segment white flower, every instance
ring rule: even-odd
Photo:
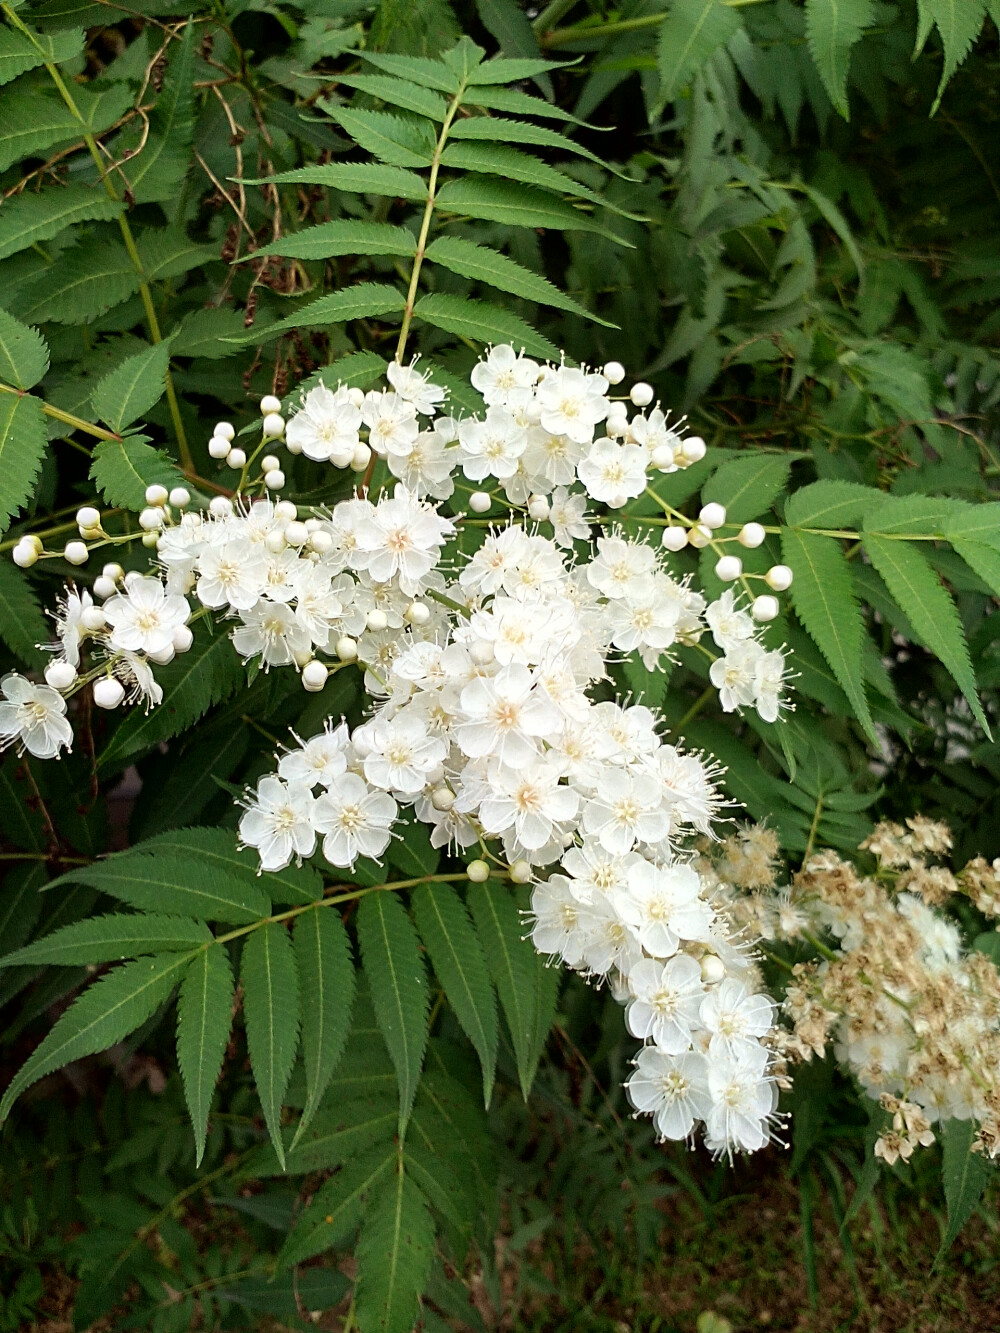
[[[286,441],[293,452],[299,451],[313,461],[331,461],[340,466],[347,466],[360,439],[359,430],[362,419],[361,412],[351,401],[348,388],[340,383],[333,393],[321,383],[306,395],[301,408],[288,421],[285,432]]]
[[[480,481],[490,475],[502,480],[513,477],[517,470],[519,459],[527,446],[527,434],[507,408],[492,405],[487,410],[484,419],[468,418],[459,423],[459,442],[461,447],[463,472],[471,480]]]
[[[478,677],[465,686],[461,695],[462,720],[455,730],[455,737],[464,754],[473,758],[490,756],[511,769],[523,769],[539,757],[538,737],[552,737],[560,726],[560,713],[547,696],[536,688],[533,674],[524,666],[513,664],[503,668],[491,679]]]
[[[372,391],[366,394],[362,408],[362,417],[369,430],[369,446],[381,455],[395,455],[403,458],[411,451],[420,431],[416,406],[395,392]]]
[[[773,1079],[766,1072],[770,1053],[762,1046],[743,1046],[738,1055],[710,1055],[708,1063],[708,1090],[713,1104],[706,1118],[706,1145],[714,1152],[731,1154],[733,1150],[757,1151],[769,1140],[768,1121],[777,1103]]]
[[[592,440],[596,424],[606,418],[610,405],[607,396],[608,382],[604,376],[569,367],[563,365],[547,373],[538,385],[537,394],[541,426],[554,435],[565,435],[577,443],[587,443]]]
[[[93,606],[93,598],[88,590],[79,590],[68,584],[65,597],[58,602],[58,614],[55,619],[57,635],[63,658],[71,665],[80,668],[80,647],[88,632],[82,622],[82,616],[85,611]]]
[[[612,508],[620,508],[630,499],[641,495],[646,487],[646,458],[644,450],[635,445],[618,445],[605,437],[594,442],[586,457],[577,464],[577,475],[591,498]]]
[[[391,839],[391,828],[398,815],[398,808],[394,799],[384,792],[372,791],[362,777],[348,772],[336,780],[330,789],[316,798],[313,819],[316,829],[325,835],[323,842],[323,855],[334,866],[351,868],[359,855],[376,859],[384,852]]]
[[[279,776],[289,782],[306,782],[311,787],[318,784],[328,787],[346,771],[349,745],[346,723],[332,730],[328,721],[324,730],[296,749],[284,754],[279,761],[278,768]]]
[[[455,425],[449,417],[441,417],[436,420],[433,429],[420,432],[407,455],[390,453],[387,458],[388,469],[411,493],[440,500],[448,499],[454,492],[453,466],[457,461],[457,450],[447,448],[455,436]]]
[[[629,424],[629,435],[634,442],[644,447],[650,455],[658,447],[667,446],[675,451],[682,443],[682,437],[666,425],[667,419],[663,411],[657,406],[647,416],[640,414],[634,415]],[[674,471],[674,467],[668,467],[666,471]]]
[[[268,567],[267,553],[261,544],[235,536],[230,540],[205,546],[197,557],[198,580],[195,589],[195,594],[203,605],[213,608],[230,607],[235,610],[245,611],[256,605],[261,596],[267,579]]]
[[[325,647],[329,639],[332,625],[343,615],[344,605],[332,583],[329,572],[320,566],[297,560],[290,574],[290,587],[294,594],[296,619],[309,635],[313,643],[319,647]]]
[[[390,362],[386,371],[386,378],[399,397],[413,404],[417,411],[423,415],[431,416],[435,413],[437,406],[445,400],[447,393],[445,389],[430,382],[430,371],[423,373],[416,371],[416,357],[409,366],[404,366],[395,361]]]
[[[590,529],[585,517],[586,513],[586,496],[570,494],[565,486],[560,486],[553,493],[550,506],[549,520],[553,526],[555,543],[567,549],[575,539],[586,540],[590,534]]]
[[[257,606],[241,612],[242,624],[233,631],[232,638],[235,649],[243,657],[247,659],[260,655],[265,667],[287,665],[294,661],[295,654],[308,652],[311,642],[308,632],[297,622],[294,611],[284,603],[260,602]]]
[[[736,594],[733,589],[728,589],[715,601],[709,604],[705,612],[705,619],[712,633],[715,643],[726,653],[740,643],[753,637],[755,626],[751,617],[747,612],[736,607]]]
[[[651,585],[651,576],[656,567],[656,554],[649,545],[614,536],[597,538],[598,555],[586,568],[588,582],[601,593],[611,599],[642,595]]]
[[[633,997],[626,1010],[626,1023],[631,1034],[643,1040],[651,1039],[656,1046],[672,1055],[678,1055],[689,1049],[692,1043],[692,1032],[698,1018],[700,1004],[704,995],[700,965],[688,954],[680,954],[663,963],[653,958],[637,963],[630,971],[628,979]]]
[[[569,967],[578,966],[582,959],[583,932],[581,928],[581,903],[572,892],[568,881],[564,876],[555,875],[536,885],[532,892],[531,907],[535,919],[531,938],[539,953],[560,957]]]
[[[363,737],[365,753],[363,764],[365,776],[372,785],[405,796],[420,792],[428,782],[429,774],[442,763],[448,753],[448,745],[442,738],[428,735],[427,721],[413,710],[404,710],[391,719],[378,717],[355,733],[354,740],[357,745]]]
[[[160,704],[163,699],[163,690],[155,678],[152,670],[147,661],[138,654],[119,648],[119,659],[114,666],[115,673],[130,687],[129,702],[136,702],[140,699],[145,700],[147,708]]]
[[[560,785],[560,774],[557,766],[541,761],[521,769],[498,768],[491,778],[491,795],[480,804],[480,817],[484,827],[490,834],[499,834],[512,827],[519,842],[528,850],[539,849],[549,841],[557,825],[575,817],[579,803],[579,795],[569,787]]]
[[[581,922],[584,932],[582,942],[583,964],[586,970],[595,977],[605,977],[615,969],[626,977],[642,958],[642,947],[633,928],[621,918],[609,896],[597,897],[588,905],[582,905]]]
[[[768,996],[749,992],[743,983],[729,976],[706,995],[700,1007],[700,1022],[712,1036],[712,1050],[717,1049],[728,1055],[739,1055],[744,1046],[757,1044],[756,1039],[765,1035],[773,1025],[773,1006]]]
[[[113,648],[156,655],[172,646],[174,631],[186,623],[190,616],[190,607],[186,599],[180,595],[167,593],[159,578],[140,577],[130,580],[126,592],[115,594],[104,603],[103,612],[110,628],[108,639]]]
[[[755,640],[749,639],[735,644],[723,656],[712,663],[709,672],[711,682],[719,691],[720,702],[725,713],[753,704],[756,693],[756,665],[765,652]]]
[[[639,842],[656,843],[669,832],[669,818],[661,807],[661,795],[658,782],[650,777],[633,777],[619,768],[607,771],[596,796],[584,806],[582,824],[584,831],[597,837],[604,848],[613,855],[624,856]]]
[[[632,925],[645,949],[657,958],[668,958],[676,952],[681,940],[704,941],[710,939],[713,920],[712,908],[701,898],[701,879],[691,866],[680,864],[657,866],[643,860],[629,870],[628,891],[617,896],[616,903],[621,916]]]
[[[668,576],[659,573],[639,584],[637,589],[614,601],[609,608],[608,623],[612,630],[612,645],[626,652],[647,648],[655,659],[677,641],[678,627],[683,607],[678,587]]]
[[[572,847],[562,857],[562,866],[569,878],[571,891],[580,902],[589,903],[595,899],[627,888],[628,870],[642,859],[636,854],[619,857],[608,854],[600,844],[586,838],[581,845]]]
[[[421,591],[423,578],[433,569],[445,539],[455,533],[453,523],[438,514],[435,509],[408,493],[400,485],[392,499],[382,499],[358,528],[356,560],[376,582],[385,583],[396,578],[403,592],[413,596]]]
[[[58,691],[47,685],[34,684],[18,673],[9,673],[0,680],[0,692],[3,696],[0,706],[0,750],[16,742],[22,752],[26,750],[35,757],[45,759],[57,757],[62,747],[70,748],[72,743],[72,729],[66,717],[66,701]]]
[[[708,1074],[705,1058],[696,1052],[673,1055],[648,1046],[639,1052],[636,1062],[636,1070],[625,1085],[629,1098],[637,1113],[652,1115],[658,1132],[663,1138],[680,1141],[691,1134],[696,1120],[703,1120],[712,1108],[707,1086]]]
[[[754,670],[754,703],[759,716],[765,721],[772,723],[777,721],[782,701],[782,694],[785,676],[785,659],[782,652],[776,650],[762,653],[756,660]]]
[[[470,377],[472,386],[479,391],[487,405],[505,405],[513,391],[532,387],[537,381],[539,370],[538,364],[516,353],[511,345],[501,344],[491,349],[485,360],[480,360],[473,369]]]
[[[292,859],[312,856],[316,845],[316,833],[312,822],[315,803],[308,783],[287,783],[274,776],[266,776],[260,780],[239,825],[239,837],[244,844],[258,848],[263,871],[278,871],[289,865]]]

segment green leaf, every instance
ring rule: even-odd
[[[192,954],[170,953],[158,957],[133,961],[113,970],[93,983],[58,1020],[13,1079],[0,1103],[0,1121],[6,1118],[14,1101],[27,1088],[39,1079],[70,1062],[105,1049],[120,1041],[150,1018],[168,998],[190,964]]]
[[[467,900],[491,975],[498,993],[514,1046],[521,1089],[526,1100],[530,1090],[532,1069],[532,1050],[536,1037],[536,1001],[535,949],[523,938],[524,928],[511,893],[504,885],[470,885]]]
[[[123,212],[123,202],[111,199],[98,187],[73,184],[48,189],[40,193],[26,192],[7,199],[0,211],[0,260],[53,237],[75,223],[87,220],[111,220]]]
[[[26,34],[8,27],[0,27],[0,86],[10,82],[21,74],[46,62],[58,64],[73,58],[83,51],[85,43],[85,35],[82,28],[68,29],[52,34],[33,34],[34,40]]]
[[[344,323],[354,319],[369,318],[405,309],[405,299],[398,290],[385,284],[359,283],[328,294],[300,308],[296,313],[262,329],[254,328],[232,342],[262,344],[287,332],[303,328],[313,328]]]
[[[741,524],[766,512],[786,487],[792,461],[788,455],[767,455],[755,453],[726,461],[716,470],[703,489],[703,500],[721,503],[727,510],[727,523]]]
[[[5,171],[15,163],[25,158],[45,155],[45,150],[60,142],[74,138],[83,139],[83,128],[58,95],[36,90],[30,93],[26,90],[8,91],[0,102],[0,171]]]
[[[390,104],[440,122],[444,122],[447,112],[447,102],[437,93],[424,88],[410,81],[379,75],[354,74],[338,76],[338,82]]]
[[[325,186],[341,192],[378,195],[420,202],[426,200],[428,188],[422,178],[413,172],[393,166],[371,163],[327,163],[290,170],[271,177],[245,181],[250,185],[273,184],[301,184]]]
[[[455,169],[497,176],[504,180],[521,182],[557,194],[567,194],[607,208],[620,215],[636,221],[638,215],[626,211],[610,203],[603,195],[591,190],[564,173],[523,152],[503,145],[455,142],[448,145],[442,155],[442,165]]]
[[[969,1218],[993,1177],[995,1169],[993,1163],[982,1153],[972,1151],[976,1130],[975,1120],[960,1120],[952,1118],[944,1121],[939,1131],[943,1149],[942,1162],[942,1177],[947,1207],[948,1225],[936,1257],[935,1264],[945,1255]]]
[[[436,136],[427,120],[414,121],[386,112],[340,106],[327,106],[327,112],[363,150],[387,164],[400,167],[421,169],[430,165],[435,150]]]
[[[94,450],[89,476],[108,504],[138,512],[145,506],[145,493],[148,486],[155,483],[171,487],[183,481],[179,470],[165,453],[150,446],[143,435],[120,440],[99,441]],[[108,408],[114,411],[116,403],[112,393],[118,393],[117,406],[127,412],[128,377],[107,387],[105,398]],[[97,388],[106,384],[105,379]]]
[[[281,1110],[299,1040],[300,992],[297,965],[290,937],[282,923],[269,922],[251,933],[243,950],[241,969],[244,1013],[251,1064],[268,1130],[280,1164],[284,1169],[285,1159],[281,1128]]]
[[[278,1267],[300,1263],[337,1245],[342,1244],[352,1237],[358,1225],[362,1211],[376,1190],[385,1190],[387,1174],[396,1167],[397,1157],[395,1146],[390,1141],[348,1160],[340,1170],[321,1185],[299,1217],[284,1244],[278,1258]]]
[[[484,1099],[489,1106],[494,1081],[498,1044],[498,1025],[495,996],[482,948],[460,897],[450,884],[422,884],[412,895],[412,906],[417,926],[438,978],[461,1026],[478,1053],[482,1067]]]
[[[143,352],[128,358],[95,385],[91,400],[95,413],[114,433],[119,433],[149,411],[165,392],[165,381],[169,363],[170,345],[169,340],[150,346]]]
[[[835,108],[847,120],[849,116],[847,81],[851,50],[861,37],[864,29],[873,23],[875,17],[871,0],[806,0],[806,36],[810,52],[824,86]]]
[[[986,15],[986,0],[918,0],[918,9],[922,26],[928,26],[932,20],[939,30],[944,51],[944,61],[940,81],[931,114],[938,109],[944,90],[955,71],[967,56],[981,29]]]
[[[116,148],[128,149],[132,154],[119,168],[129,183],[130,192],[138,203],[162,202],[174,199],[184,181],[192,162],[191,148],[195,124],[194,73],[196,23],[189,20],[180,42],[175,45],[163,86],[149,117],[148,131],[126,130]]]
[[[232,1022],[232,1012],[235,987],[232,970],[225,947],[220,944],[213,944],[198,953],[184,977],[179,994],[177,1020],[177,1057],[196,1143],[196,1166],[200,1166],[204,1153],[211,1100],[221,1071]]]
[[[664,21],[660,26],[657,51],[657,63],[661,82],[656,105],[658,114],[703,67],[718,48],[730,41],[741,25],[738,12],[718,0],[674,0]]]
[[[551,148],[585,158],[606,170],[625,179],[632,179],[615,164],[607,162],[588,149],[556,131],[524,121],[516,121],[494,116],[471,116],[454,121],[449,130],[449,140],[484,140],[492,143],[501,142],[519,143]]]
[[[37,646],[50,638],[50,630],[26,575],[12,561],[0,560],[0,639],[25,665],[40,670],[48,658]]]
[[[418,1316],[421,1296],[429,1276],[434,1244],[434,1230],[428,1206],[423,1194],[410,1179],[399,1159],[390,1186],[379,1189],[367,1208],[356,1249],[357,1275],[355,1291],[356,1313],[361,1333],[410,1333]]]
[[[41,401],[29,395],[0,394],[0,533],[5,532],[12,518],[30,498],[48,446],[47,436]]]
[[[445,294],[435,293],[420,298],[414,308],[414,314],[428,323],[479,344],[486,342],[510,342],[534,355],[558,360],[558,349],[550,342],[517,316],[506,310],[487,303]]]
[[[996,597],[1000,598],[1000,552],[995,547],[972,541],[954,540],[953,545],[955,551],[988,586]],[[0,587],[0,599],[2,599],[2,587]]]
[[[32,964],[65,966],[102,963],[173,951],[189,951],[211,941],[212,936],[203,922],[167,915],[113,913],[72,923],[1,959],[1,966]]]
[[[364,60],[392,76],[410,80],[422,87],[434,89],[450,94],[456,93],[459,88],[459,78],[446,64],[439,60],[405,55],[388,54],[365,50],[359,53]]]
[[[23,390],[31,389],[43,378],[49,367],[49,354],[47,345],[36,329],[28,327],[0,308],[0,380]]]
[[[554,88],[548,70],[554,66],[539,59],[540,47],[532,25],[518,0],[477,0],[477,9],[484,26],[496,40],[503,55],[516,58],[501,61],[491,60],[477,70],[470,82],[500,83],[509,80],[499,77],[500,73],[518,69],[531,71],[516,77],[521,78],[532,77],[546,98],[554,100]],[[491,71],[485,81],[477,76],[487,70]]]
[[[262,878],[256,853],[251,850],[239,851],[237,833],[228,829],[203,827],[193,827],[167,831],[135,844],[130,850],[135,853],[178,854],[184,857],[193,857],[230,878],[235,878],[255,889],[266,883],[268,898],[276,904],[303,905],[320,900],[323,894],[323,877],[314,866],[292,864],[279,871],[272,871]]]
[[[415,238],[405,228],[384,223],[376,223],[349,219],[321,223],[287,235],[241,258],[240,263],[273,254],[306,260],[324,259],[342,255],[389,256],[412,257],[416,248]]]
[[[538,228],[587,232],[601,235],[624,245],[630,244],[593,220],[590,215],[533,187],[511,184],[483,176],[470,176],[446,183],[436,194],[436,205],[442,212],[473,217],[534,230]]]
[[[565,67],[565,62],[555,62],[536,57],[521,58],[505,57],[494,57],[475,68],[468,76],[468,83],[472,86],[511,83],[536,78],[540,75]]]
[[[245,316],[242,311],[219,308],[195,310],[185,316],[181,324],[175,327],[171,334],[173,355],[213,359],[219,359],[233,355],[235,349],[229,340],[237,338],[243,333]]]
[[[254,923],[269,914],[270,902],[263,888],[228,875],[192,856],[143,854],[130,850],[67,872],[50,883],[49,889],[65,883],[87,884],[121,900],[142,911],[167,913],[241,925]]]
[[[16,312],[24,322],[41,324],[47,322],[72,325],[88,324],[138,291],[141,280],[123,243],[114,239],[91,244],[80,244],[61,255],[58,261],[25,288],[18,290]]]
[[[584,128],[595,130],[601,128],[589,124],[554,104],[516,90],[494,86],[482,87],[471,87],[466,90],[465,100],[477,107],[504,111],[517,115],[527,115],[573,123]]]
[[[149,228],[141,233],[137,241],[137,248],[144,273],[149,281],[161,281],[182,275],[206,263],[220,260],[220,247],[215,244],[206,244],[190,240],[183,225],[163,228]]]
[[[399,1134],[403,1137],[411,1112],[425,1054],[429,1029],[429,998],[426,974],[417,934],[404,908],[396,896],[390,892],[375,891],[366,895],[361,901],[358,913],[357,928],[365,972],[378,1024],[395,1067],[399,1091]]]
[[[864,275],[864,261],[846,219],[834,202],[822,192],[802,182],[800,188],[842,242],[851,259],[859,278]]]
[[[45,865],[39,862],[29,862],[9,870],[4,876],[3,895],[0,899],[0,948],[11,958],[32,932],[41,911],[40,891],[47,881],[47,871]],[[5,959],[0,959],[4,966],[9,965]]]
[[[915,545],[866,532],[863,539],[865,550],[877,572],[881,575],[893,599],[901,606],[930,651],[938,657],[954,678],[987,736],[991,733],[979,700],[963,627],[952,599],[922,553]]]
[[[860,526],[866,511],[883,493],[857,483],[845,481],[822,480],[797,490],[789,498],[785,507],[785,521],[791,528],[816,527],[835,529]]]
[[[818,646],[848,698],[856,716],[872,744],[878,744],[863,683],[862,652],[864,629],[860,607],[856,598],[849,564],[839,539],[814,535],[782,528],[782,556],[795,575],[791,588],[792,602],[799,620]]]
[[[306,1101],[291,1147],[295,1146],[312,1119],[343,1051],[347,1039],[356,982],[349,938],[340,915],[331,908],[318,908],[300,916],[295,922],[293,940],[302,992],[307,999],[302,1013],[302,1048],[306,1079]]]

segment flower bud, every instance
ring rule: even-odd
[[[273,529],[264,537],[264,544],[266,549],[273,554],[278,555],[286,548],[287,544],[284,531],[277,529]]]
[[[348,399],[355,408],[360,409],[364,402],[364,392],[359,388],[353,387],[348,390]]]
[[[228,457],[232,447],[228,439],[220,436],[213,436],[208,443],[208,453],[213,459],[222,460]]]
[[[270,490],[279,490],[284,487],[286,480],[284,472],[280,468],[275,468],[267,471],[264,475],[264,486]]]
[[[81,530],[86,529],[91,530],[100,528],[101,522],[101,515],[99,510],[92,506],[83,506],[76,512],[76,523]]]
[[[263,457],[260,463],[261,471],[265,474],[280,467],[280,460],[274,455],[268,454]]]
[[[231,500],[226,496],[219,495],[212,498],[209,505],[209,511],[212,516],[219,519],[231,517],[233,513],[233,505]]]
[[[378,608],[375,608],[368,612],[366,619],[367,628],[374,632],[379,632],[385,630],[388,625],[388,620],[386,614]]]
[[[351,469],[357,472],[363,472],[368,468],[372,455],[372,451],[369,445],[364,442],[359,442],[354,448],[350,462]]]
[[[150,549],[154,548],[158,545],[159,539],[159,532],[155,531],[148,531],[143,533],[141,540],[143,546]]]
[[[717,954],[706,954],[701,961],[701,974],[703,982],[710,985],[720,983],[726,977],[726,967]]]
[[[29,568],[37,562],[38,552],[34,544],[23,538],[13,548],[12,557],[15,564],[22,568]]]
[[[161,484],[152,484],[145,489],[145,496],[146,504],[152,506],[161,506],[167,503],[169,497],[169,493],[167,488]]]
[[[481,514],[489,511],[492,503],[491,497],[485,492],[477,491],[471,494],[469,498],[469,508],[475,513]]]
[[[431,614],[430,610],[424,602],[414,601],[407,607],[406,618],[410,624],[419,626],[427,624],[431,618]]]
[[[172,641],[174,649],[176,653],[183,653],[187,651],[191,648],[193,641],[193,633],[189,626],[185,625],[175,626],[172,635]]]
[[[754,522],[745,523],[737,537],[740,544],[749,549],[757,548],[764,542],[766,535],[765,530],[761,524]]]
[[[333,537],[329,532],[322,530],[310,533],[309,545],[311,549],[321,555],[329,552],[333,546]]]
[[[260,402],[260,412],[262,416],[280,413],[281,409],[281,400],[273,394],[263,396]]]
[[[92,590],[94,595],[103,600],[115,594],[117,590],[115,581],[103,575],[95,578]]]
[[[93,688],[93,698],[96,705],[104,709],[112,710],[118,707],[124,698],[124,688],[121,683],[113,677],[104,677],[94,682]]]
[[[474,883],[483,883],[487,881],[489,877],[490,871],[488,864],[481,859],[477,859],[470,862],[467,866],[467,875],[469,880]]]
[[[102,632],[106,627],[106,618],[103,610],[95,606],[91,606],[84,609],[81,613],[80,619],[85,629],[92,633]]]
[[[650,405],[654,398],[654,389],[650,384],[640,381],[633,385],[629,395],[631,400],[634,405],[641,408]]]
[[[297,547],[304,545],[309,540],[310,534],[304,523],[297,520],[293,520],[287,524],[284,530],[284,536],[285,540],[289,545]]]
[[[80,566],[86,563],[89,558],[89,552],[87,547],[83,541],[71,541],[66,544],[63,554],[66,561],[76,566]]]
[[[262,431],[265,438],[276,438],[281,436],[285,428],[285,421],[279,412],[269,412],[264,418],[262,424]]]
[[[347,663],[356,661],[358,656],[358,646],[356,640],[346,635],[339,638],[335,646],[335,651],[336,655],[340,661]]]
[[[697,549],[702,549],[708,545],[712,539],[712,531],[708,526],[703,523],[698,523],[688,530],[688,540],[689,544]]]
[[[162,526],[164,517],[163,511],[158,507],[147,507],[141,511],[138,518],[139,526],[148,532],[157,530]]]
[[[295,455],[301,454],[302,450],[302,443],[296,438],[285,440],[284,446],[288,453]]]
[[[431,802],[434,808],[439,811],[444,812],[450,811],[454,805],[456,798],[455,793],[446,787],[442,786],[434,790],[431,797]]]
[[[724,582],[730,582],[739,578],[742,573],[742,561],[738,556],[727,555],[720,558],[715,567],[715,575]]]
[[[170,505],[178,509],[185,509],[191,502],[191,496],[189,491],[184,487],[179,486],[173,488],[169,491],[168,500]]]
[[[304,688],[310,692],[318,692],[322,690],[328,678],[329,673],[327,667],[321,662],[314,659],[306,664],[302,669],[301,678]]]
[[[533,874],[531,865],[525,860],[517,860],[510,867],[510,878],[514,883],[523,884],[531,881]]]
[[[603,367],[602,373],[608,381],[610,385],[617,385],[623,381],[626,373],[625,368],[619,361],[609,361]]]
[[[776,598],[770,595],[761,595],[756,598],[752,604],[751,613],[754,620],[762,623],[774,620],[779,613],[779,604]]]
[[[147,656],[150,661],[160,665],[165,665],[172,661],[176,654],[176,650],[172,642],[154,652],[152,651],[147,651]]]
[[[651,463],[657,470],[668,472],[676,470],[677,466],[673,447],[668,444],[660,444],[655,447],[651,455]]]
[[[118,562],[108,562],[103,566],[102,575],[112,581],[116,582],[124,577],[124,569]]]
[[[664,548],[673,552],[677,552],[683,549],[688,543],[688,530],[681,526],[665,526],[661,534],[661,543]]]
[[[230,441],[235,437],[235,429],[231,423],[223,421],[216,424],[213,431],[213,436]]]
[[[45,680],[50,687],[62,691],[69,689],[75,683],[78,674],[77,670],[73,665],[62,659],[55,659],[46,666],[44,673]]]
[[[492,643],[487,640],[475,640],[469,646],[469,653],[472,660],[476,665],[486,666],[494,659],[494,651]]]
[[[765,581],[772,590],[779,592],[787,590],[793,582],[793,571],[788,566],[780,564],[772,567],[765,576]]]
[[[527,505],[527,511],[530,518],[537,522],[545,521],[549,518],[550,510],[550,506],[547,496],[536,494],[529,497]]]
[[[246,465],[246,455],[244,450],[240,448],[231,448],[226,459],[227,466],[235,470],[240,470]]]
[[[699,436],[691,436],[684,439],[681,446],[682,455],[689,464],[697,462],[704,458],[707,452],[707,446],[704,440]]]
[[[277,517],[289,521],[294,521],[297,517],[297,508],[293,502],[286,500],[281,500],[276,503],[274,507],[274,512]]]
[[[708,528],[713,530],[722,526],[726,521],[726,508],[720,504],[715,502],[710,502],[702,507],[699,514],[699,521]]]

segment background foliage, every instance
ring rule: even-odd
[[[711,446],[706,462],[656,484],[671,505],[722,500],[734,522],[759,518],[771,532],[758,558],[793,566],[792,612],[772,627],[795,650],[797,709],[775,743],[749,719],[702,718],[704,672],[692,655],[667,676],[619,681],[659,705],[676,731],[724,760],[729,794],[776,825],[793,862],[811,846],[855,847],[876,816],[935,815],[953,823],[957,858],[1000,853],[997,819],[1000,551],[997,322],[996,3],[673,0],[609,6],[556,0],[537,15],[511,0],[176,4],[48,0],[0,7],[0,507],[6,552],[24,530],[71,535],[80,502],[139,508],[146,484],[184,477],[206,498],[226,484],[207,454],[208,422],[252,426],[260,394],[285,394],[333,361],[340,378],[367,388],[394,353],[401,325],[456,395],[481,343],[494,337],[592,362],[618,358],[689,419]],[[168,698],[155,712],[89,718],[75,756],[49,767],[6,756],[0,768],[4,848],[0,951],[25,950],[0,970],[5,1085],[88,1056],[35,1089],[5,1124],[0,1327],[20,1328],[37,1307],[54,1261],[80,1279],[73,1319],[83,1329],[114,1308],[118,1327],[301,1326],[306,1312],[349,1303],[363,1331],[475,1320],[509,1302],[492,1245],[497,1228],[525,1252],[541,1236],[615,1235],[642,1254],[655,1244],[668,1171],[706,1200],[704,1171],[622,1125],[619,1087],[629,1052],[616,1007],[539,966],[508,897],[425,883],[408,901],[375,893],[340,916],[308,908],[323,891],[314,869],[257,881],[235,854],[233,794],[269,768],[274,736],[315,731],[328,711],[358,717],[360,690],[344,678],[306,703],[292,672],[248,679],[224,641],[207,635],[161,674]],[[799,1186],[805,1239],[816,1199],[855,1216],[876,1181],[861,1155],[873,1136],[859,1100],[823,1070],[801,1095],[790,1175]],[[73,569],[55,560],[25,572],[0,562],[0,627],[5,663],[38,669],[48,632],[40,607]],[[81,1038],[79,1010],[40,1039],[95,969],[126,955],[120,906],[178,914],[176,971],[139,959],[103,976],[83,998],[103,1026]],[[450,875],[415,830],[393,853],[392,878]],[[945,1148],[946,1235],[979,1194],[950,1174]],[[176,1062],[170,996],[210,920],[224,936],[182,974]],[[318,499],[322,470],[300,458],[288,474],[294,498]],[[332,1004],[328,1027],[303,1003],[301,1032],[288,1018],[321,977]],[[406,994],[385,990],[386,956],[407,959]],[[412,255],[428,242],[419,291],[407,291]],[[308,1261],[332,1248],[350,1271]],[[809,1238],[803,1257],[815,1293],[816,1254]],[[512,62],[481,73],[482,51]],[[105,1020],[114,986],[128,1003]],[[530,1110],[520,1102],[543,1060]],[[468,1304],[472,1272],[487,1300]],[[656,513],[636,503],[629,525]]]

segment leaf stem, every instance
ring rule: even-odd
[[[47,415],[75,429],[104,441],[117,441],[123,437],[63,410],[47,402],[40,400],[43,412]],[[15,394],[23,397],[26,391],[0,382],[0,392]]]

